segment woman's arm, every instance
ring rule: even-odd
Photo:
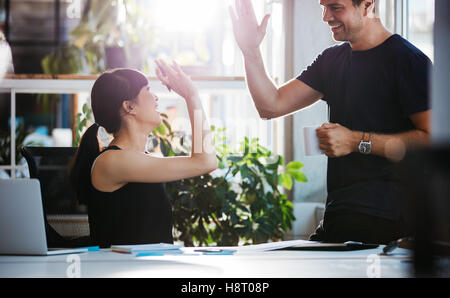
[[[200,162],[211,162],[216,165],[216,154],[212,142],[212,138],[210,130],[210,126],[205,115],[198,92],[190,79],[181,69],[179,65],[175,62],[171,65],[166,64],[163,60],[156,60],[157,68],[156,73],[161,82],[169,88],[169,90],[173,90],[185,99],[189,115],[191,125],[192,141],[191,158],[198,160]]]
[[[114,191],[129,182],[157,183],[174,181],[197,176],[211,172],[217,168],[217,161],[201,159],[194,157],[156,157],[147,154],[129,150],[109,150],[101,155],[101,157],[96,162],[93,171],[92,182],[97,189],[103,191]]]
[[[169,88],[177,93],[185,99],[190,119],[192,135],[192,144],[191,155],[187,157],[155,157],[144,153],[127,150],[111,150],[104,153],[100,156],[96,162],[92,172],[92,181],[95,187],[102,191],[112,191],[129,182],[145,182],[150,183],[176,181],[180,179],[198,176],[212,171],[217,168],[217,160],[207,119],[200,100],[197,90],[190,79],[175,62],[173,65],[168,65],[164,61],[158,60],[156,62],[158,66],[156,73],[161,82]]]

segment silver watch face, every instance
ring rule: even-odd
[[[371,152],[371,142],[367,142],[361,141],[359,145],[359,149],[360,153],[365,154],[370,154]]]

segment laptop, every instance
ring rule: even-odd
[[[48,249],[47,244],[43,207],[39,180],[35,179],[0,179],[0,255],[38,255],[43,256],[61,254],[70,254],[84,252],[88,251],[88,248],[60,249]]]

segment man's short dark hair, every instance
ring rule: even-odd
[[[364,0],[352,0],[353,6],[358,7],[359,7]],[[375,13],[375,8],[374,11]]]

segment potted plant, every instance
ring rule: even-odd
[[[270,150],[260,145],[257,138],[250,140],[246,137],[241,143],[239,152],[233,152],[232,147],[224,142],[217,144],[225,139],[225,128],[219,129],[212,127],[215,137],[217,156],[219,163],[220,174],[209,174],[165,184],[172,201],[174,212],[174,226],[176,233],[176,239],[182,241],[185,246],[216,245],[223,246],[243,244],[253,244],[279,240],[284,238],[284,234],[292,227],[291,222],[296,219],[293,214],[293,206],[284,193],[283,189],[291,189],[294,179],[300,182],[307,182],[306,176],[299,170],[304,166],[299,162],[295,161],[285,164],[282,156],[273,154]],[[168,148],[164,151],[174,155],[172,148]],[[167,142],[159,143],[165,146]],[[178,153],[184,155],[187,151]]]
[[[109,69],[120,67],[129,67],[141,70],[147,66],[144,55],[151,46],[153,37],[152,26],[142,11],[136,4],[135,0],[115,0],[111,1],[97,0],[87,1],[83,10],[79,24],[72,30],[69,43],[63,47],[46,56],[41,63],[45,74],[63,74],[86,73],[97,74]]]
[[[91,0],[84,10],[79,24],[71,33],[73,39],[72,44],[82,51],[84,55],[86,63],[89,67],[91,73],[98,73],[108,69],[120,67],[129,67],[139,69],[144,68],[143,61],[145,62],[143,55],[152,43],[152,32],[150,24],[147,20],[143,13],[137,6],[134,0],[111,1],[95,0]]]

